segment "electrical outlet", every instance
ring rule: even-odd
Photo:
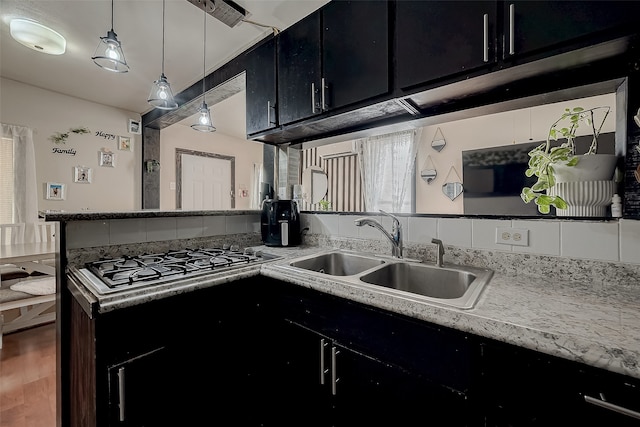
[[[496,244],[503,244],[521,246],[528,246],[528,237],[529,229],[520,229],[504,227],[496,227]]]

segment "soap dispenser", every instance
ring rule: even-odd
[[[619,195],[618,194],[614,194],[612,198],[611,211],[612,217],[617,218],[623,217],[622,216],[622,208],[621,199]]]

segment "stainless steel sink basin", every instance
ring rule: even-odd
[[[421,295],[434,298],[451,299],[462,297],[469,288],[477,276],[470,272],[443,268],[438,268],[422,264],[414,264],[401,262],[387,265],[359,278],[367,283]]]
[[[470,266],[447,264],[443,267],[400,259],[390,258],[382,259],[373,255],[362,255],[337,251],[309,256],[292,261],[288,264],[292,267],[334,276],[336,281],[346,282],[357,287],[408,299],[433,303],[464,309],[473,308],[479,297],[493,275],[492,270]]]
[[[385,263],[385,260],[339,252],[333,252],[309,257],[296,261],[290,263],[291,266],[308,270],[336,276],[348,276],[355,275],[375,267],[377,267]]]

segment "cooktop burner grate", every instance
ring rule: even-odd
[[[248,250],[244,252],[223,248],[197,248],[153,254],[144,254],[111,259],[102,259],[98,261],[90,262],[85,265],[86,269],[96,277],[98,282],[90,280],[101,294],[134,286],[145,286],[188,277],[209,272],[243,266],[252,263],[265,261],[262,254]]]

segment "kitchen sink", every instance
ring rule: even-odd
[[[290,263],[291,266],[320,273],[337,276],[351,276],[381,265],[386,262],[382,259],[351,254],[340,252],[332,252],[324,254],[309,257],[296,261]]]
[[[336,276],[336,280],[349,283],[358,287],[413,300],[435,303],[463,309],[473,308],[483,290],[489,282],[493,274],[492,270],[471,266],[446,264],[442,267],[394,258],[383,258],[373,255],[357,254],[336,251],[322,254],[304,257],[288,263],[292,267],[326,275]]]
[[[474,281],[477,276],[470,272],[445,268],[440,268],[422,264],[416,264],[400,262],[387,265],[360,277],[360,280],[367,283],[430,297],[434,298],[451,299],[462,297]]]

